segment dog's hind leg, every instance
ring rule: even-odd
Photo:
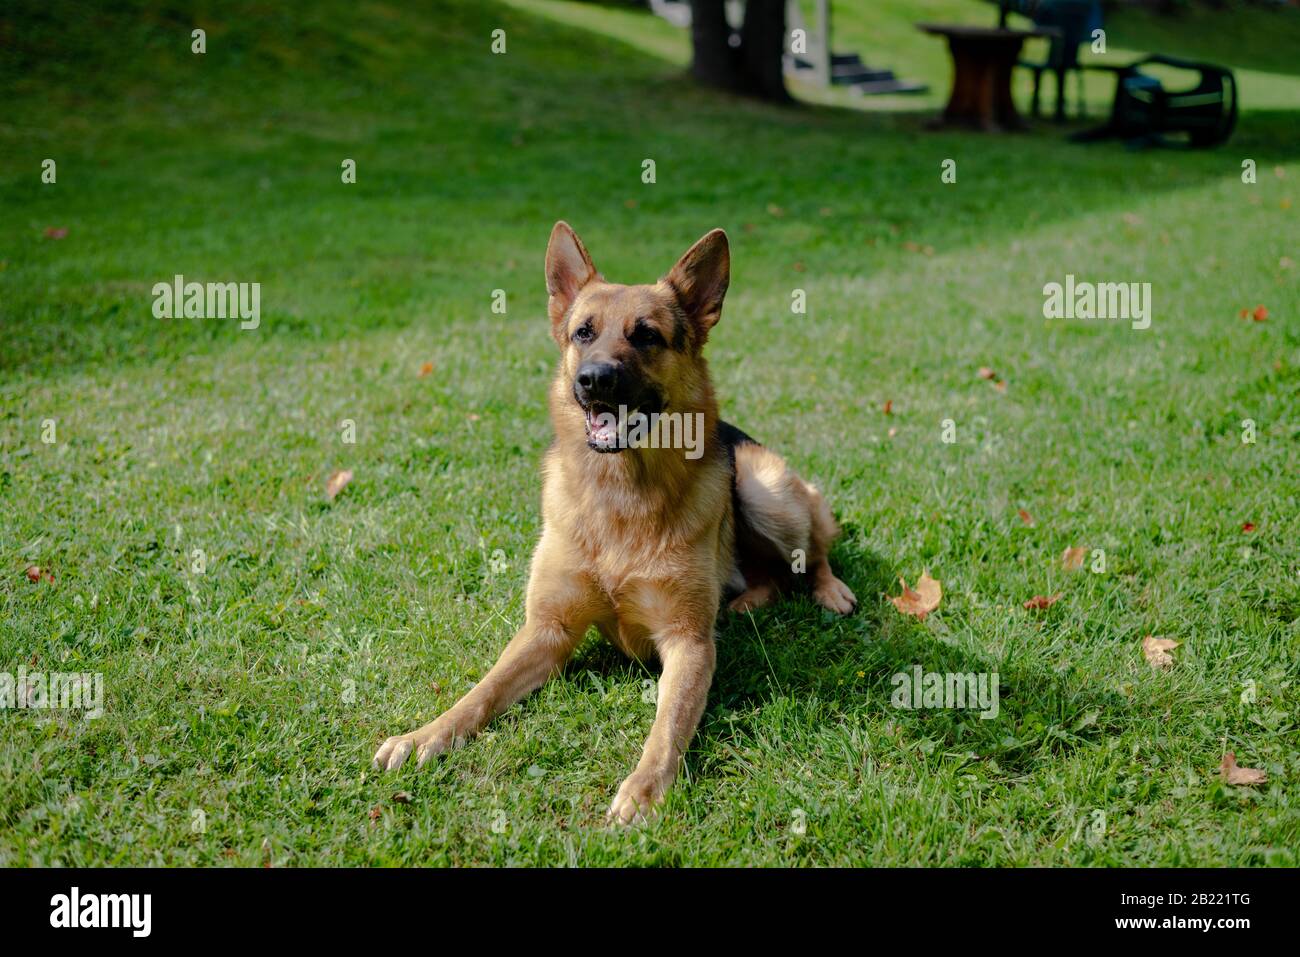
[[[752,442],[736,445],[736,479],[739,506],[737,548],[745,553],[737,556],[741,567],[746,570],[747,594],[752,591],[763,600],[771,597],[771,580],[779,581],[804,573],[808,578],[815,601],[838,614],[850,614],[857,602],[850,589],[833,574],[827,556],[839,529],[820,491],[793,472],[779,455]],[[749,603],[747,607],[756,607],[764,602]]]
[[[768,605],[776,598],[778,590],[775,583],[770,580],[764,580],[747,586],[745,590],[727,605],[730,610],[737,613],[742,613]]]
[[[834,575],[829,562],[829,549],[840,532],[828,505],[816,486],[805,482],[811,517],[809,560],[809,572],[812,577],[812,591],[814,599],[825,608],[840,614],[849,614],[855,609],[857,602],[856,597],[846,584]]]
[[[528,592],[526,621],[485,676],[450,709],[415,732],[387,738],[374,756],[373,765],[381,770],[396,770],[414,750],[419,764],[438,754],[458,746],[477,734],[488,722],[535,689],[560,670],[583,637],[590,624],[605,610],[596,589],[567,571],[563,551],[548,544],[545,532],[535,554]]]

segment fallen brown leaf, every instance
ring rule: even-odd
[[[1156,637],[1149,635],[1143,638],[1142,646],[1143,654],[1150,665],[1155,668],[1166,668],[1174,664],[1175,660],[1167,653],[1180,646],[1180,642],[1165,638]]]
[[[44,236],[49,239],[60,240],[65,238],[68,234],[68,229],[64,227],[47,227],[44,232]]]
[[[1039,610],[1046,609],[1061,599],[1063,593],[1057,593],[1051,596],[1046,596],[1038,595],[1023,603],[1023,607],[1028,610]]]
[[[349,484],[353,477],[353,471],[346,469],[341,469],[333,472],[327,480],[325,488],[325,493],[328,499],[332,501]]]
[[[978,371],[978,375],[981,379],[992,380],[996,378],[996,374],[992,368],[988,367],[980,367]]]
[[[1082,568],[1087,554],[1087,547],[1067,547],[1062,554],[1062,565],[1067,570],[1078,570]]]
[[[1252,785],[1265,783],[1267,779],[1266,773],[1260,770],[1238,766],[1234,752],[1230,751],[1223,756],[1220,768],[1221,776],[1226,783],[1234,785]]]
[[[1035,522],[1032,516],[1025,509],[1021,508],[1017,513],[1021,521],[1028,526],[1033,526]]]
[[[903,578],[899,579],[903,594],[889,599],[901,613],[914,616],[923,622],[927,615],[939,606],[942,596],[941,583],[923,572],[916,585],[916,590],[909,589]]]
[[[421,366],[418,374],[420,378],[426,376],[433,372],[434,367],[432,362],[426,361]]]
[[[892,414],[892,400],[887,400],[884,404],[882,412],[886,415]]]

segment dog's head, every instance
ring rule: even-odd
[[[729,247],[725,232],[717,228],[699,239],[656,284],[626,285],[607,283],[598,273],[584,245],[568,224],[562,221],[553,226],[546,257],[546,275],[552,336],[564,351],[555,403],[569,408],[556,408],[557,426],[582,421],[588,447],[598,452],[619,452],[624,448],[613,422],[622,409],[627,413],[697,412],[713,398],[702,353],[710,329],[718,321],[729,280]]]

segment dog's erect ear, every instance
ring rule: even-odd
[[[663,280],[672,287],[694,330],[697,343],[702,345],[709,331],[719,320],[723,302],[729,283],[730,262],[729,245],[726,233],[721,229],[714,229],[697,241],[680,259]]]
[[[553,228],[548,245],[546,257],[546,283],[549,296],[548,311],[551,322],[553,336],[562,346],[565,342],[563,327],[564,320],[578,293],[587,283],[597,278],[597,272],[585,247],[571,227],[565,221],[558,221]]]

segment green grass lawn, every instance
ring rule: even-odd
[[[1200,153],[1069,145],[1055,128],[995,138],[923,131],[948,81],[944,48],[909,21],[993,12],[958,0],[871,4],[839,18],[865,54],[939,91],[910,105],[776,109],[699,90],[683,76],[686,35],[644,15],[571,3],[317,3],[301,14],[251,1],[88,15],[70,1],[20,2],[0,15],[0,91],[0,671],[102,672],[106,713],[0,711],[0,864],[1300,865],[1300,679],[1300,76],[1259,70],[1232,143]],[[545,321],[543,249],[555,219],[571,221],[611,280],[653,281],[706,229],[722,225],[732,237],[732,292],[708,352],[727,418],[779,450],[826,491],[846,531],[832,559],[862,604],[843,620],[800,598],[718,626],[719,669],[698,737],[661,819],[640,829],[608,829],[602,815],[650,729],[649,673],[591,638],[562,676],[503,716],[474,744],[422,769],[377,776],[367,764],[380,740],[430,720],[481,677],[521,619],[529,553],[538,533],[538,459],[550,439],[544,397],[557,355]],[[180,273],[190,280],[261,282],[262,323],[152,317],[152,285]],[[1043,287],[1066,278],[1151,283],[1153,323],[1043,319]],[[1000,714],[893,708],[891,676],[912,670],[1000,673]],[[944,583],[943,605],[922,623],[886,601],[926,570]],[[1270,778],[1260,787],[1227,787],[1216,771],[1226,750]],[[1139,646],[1148,633],[1181,641],[1168,670],[1150,668]],[[1104,550],[1105,572],[1062,570],[1066,546]],[[336,467],[356,476],[332,504],[322,486]],[[1025,611],[1027,598],[1061,593],[1048,611]],[[207,29],[207,54],[189,53],[193,26]],[[57,184],[41,184],[42,159],[57,160]],[[792,290],[806,290],[808,314],[791,314]],[[52,569],[54,581],[28,582],[29,564]],[[1256,161],[1258,183],[1241,183],[1242,160]],[[340,182],[344,159],[357,161],[357,183]],[[1262,303],[1267,322],[1238,317]],[[499,27],[508,53],[488,51]]]

